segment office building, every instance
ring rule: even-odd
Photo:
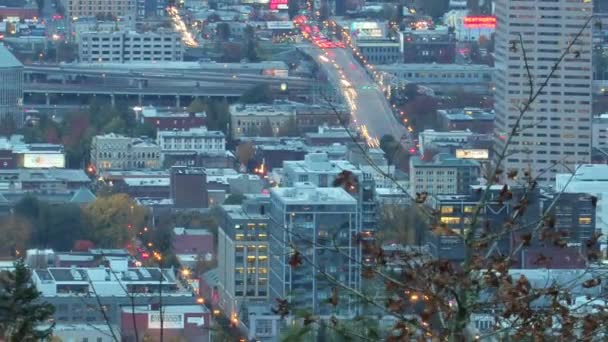
[[[375,39],[360,39],[355,41],[356,47],[369,63],[376,65],[377,64],[386,64],[402,62],[403,58],[403,54],[400,50],[400,45],[398,41],[392,39],[382,38]]]
[[[207,185],[207,177],[206,170],[202,168],[179,166],[173,166],[170,170],[170,195],[175,209],[198,209],[207,208],[209,205]]]
[[[456,64],[400,63],[394,64],[378,65],[376,69],[392,76],[391,83],[392,87],[405,87],[407,84],[412,83],[430,88],[437,95],[465,90],[467,92],[479,94],[493,94],[493,68],[487,65],[477,64],[464,65]]]
[[[265,302],[268,298],[269,289],[268,240],[269,205],[270,201],[268,196],[258,196],[246,199],[242,205],[221,205],[221,210],[218,234],[218,278],[219,304],[230,314],[238,314],[244,306],[253,302]],[[246,318],[241,316],[241,320]]]
[[[519,109],[529,97],[529,84],[519,34],[523,36],[529,67],[537,89],[550,72],[568,43],[583,27],[593,12],[593,3],[589,1],[558,0],[554,1],[533,0],[521,1],[496,0],[497,27],[495,39],[495,75],[496,93],[495,99],[496,125],[496,151],[502,151],[519,114]],[[545,183],[553,181],[556,173],[565,169],[562,163],[570,167],[575,164],[589,163],[591,154],[591,104],[592,98],[591,31],[594,24],[590,23],[582,32],[572,50],[560,63],[559,72],[554,74],[544,91],[525,114],[521,123],[523,127],[533,125],[531,129],[520,131],[513,139],[501,168],[522,170],[530,168],[539,175],[538,182]]]
[[[376,227],[377,215],[375,192],[375,183],[371,173],[363,172],[349,161],[343,160],[329,160],[327,153],[308,153],[302,161],[284,161],[281,177],[281,186],[292,187],[299,183],[308,182],[319,188],[335,187],[334,181],[346,172],[352,175],[356,180],[356,184],[348,191],[357,201],[359,205],[360,220],[359,225],[362,231],[374,231]]]
[[[182,61],[184,50],[180,35],[173,31],[160,29],[156,31],[142,32],[129,31],[107,32],[84,32],[80,34],[78,41],[78,51],[79,61],[83,63],[94,63],[107,62],[118,63],[141,62],[155,62]]]
[[[478,108],[463,108],[461,109],[443,109],[437,110],[437,120],[439,121],[440,129],[444,131],[468,131],[477,133],[489,134],[493,132],[495,115],[494,115],[493,111],[488,111]]]
[[[226,152],[226,140],[223,132],[219,131],[210,131],[205,127],[193,128],[186,130],[175,130],[171,131],[167,130],[158,131],[157,136],[157,142],[160,147],[163,154],[168,153],[191,152],[210,154],[222,154]]]
[[[410,179],[410,190],[412,194],[425,192],[431,195],[439,194],[448,195],[468,194],[471,185],[475,185],[479,183],[480,171],[480,164],[476,161],[464,159],[459,159],[446,154],[438,154],[429,161],[425,161],[418,157],[412,157],[410,160],[410,167],[409,171]]]
[[[407,28],[406,30],[399,32],[400,49],[403,54],[403,63],[443,63],[450,64],[454,62],[455,58],[455,41],[453,34],[449,33],[447,27],[438,27],[432,30],[428,29],[419,30]]]
[[[24,122],[23,111],[23,65],[4,45],[0,44],[0,122],[11,121],[18,127],[22,126]]]
[[[158,108],[151,106],[147,106],[143,107],[136,107],[134,110],[138,121],[144,124],[148,124],[153,126],[160,131],[165,130],[186,130],[194,128],[199,128],[205,126],[206,113],[202,112],[196,113],[191,113],[183,111],[173,111],[169,109]]]
[[[606,114],[602,114],[593,118],[592,124],[591,129],[592,127],[592,148],[604,148],[608,147],[608,113]]]
[[[287,299],[291,305],[308,311],[314,315],[352,316],[356,314],[358,305],[354,298],[342,297],[335,309],[326,299],[330,298],[335,282],[330,278],[358,291],[361,287],[361,257],[358,245],[352,245],[352,237],[360,233],[357,217],[359,215],[357,201],[342,188],[319,188],[310,183],[297,183],[294,187],[272,188],[271,195],[269,232],[270,264],[270,301],[275,304],[275,299]],[[291,266],[289,260],[294,256],[294,248],[299,253],[296,258],[301,257],[301,263],[295,267]],[[337,246],[341,252],[334,252]]]
[[[121,18],[128,21],[133,20],[135,15],[135,0],[60,0],[66,12],[65,15],[73,20],[77,20],[82,17],[95,17],[98,15],[111,16],[115,18]]]
[[[153,142],[137,138],[133,138],[112,133],[104,135],[98,135],[93,137],[91,145],[90,163],[94,166],[96,171],[111,170],[119,170],[140,169],[144,168],[149,169],[155,169],[160,168],[161,164],[160,147]]]

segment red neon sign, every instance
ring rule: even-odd
[[[468,16],[464,18],[463,22],[465,28],[483,28],[496,29],[496,21],[497,23],[496,17],[492,16]]]
[[[288,0],[270,0],[269,4],[269,8],[270,10],[287,9],[288,7]]]

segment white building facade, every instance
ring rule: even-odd
[[[529,98],[529,83],[520,41],[522,35],[528,63],[534,82],[534,93],[547,77],[570,41],[583,29],[571,51],[562,61],[543,92],[534,102],[521,121],[521,126],[533,126],[521,132],[513,139],[503,165],[504,169],[532,169],[537,174],[542,172],[537,181],[544,183],[553,181],[556,173],[565,169],[562,164],[571,165],[589,162],[591,149],[591,100],[592,88],[591,37],[592,23],[583,28],[593,10],[593,2],[587,1],[555,0],[527,0],[521,1],[497,0],[494,7],[497,20],[494,79],[496,88],[495,104],[496,120],[496,150],[501,152],[519,115],[519,110]]]
[[[188,130],[158,131],[157,136],[157,142],[163,153],[170,152],[185,152],[183,151],[211,154],[218,154],[226,152],[226,141],[223,132],[219,131],[210,131],[205,127],[200,128],[192,128]]]
[[[78,38],[78,53],[80,62],[90,63],[107,62],[121,63],[136,62],[148,62],[179,61],[183,61],[184,48],[180,35],[170,30],[159,30],[154,32],[145,32],[141,33],[133,31],[105,32],[82,32]]]

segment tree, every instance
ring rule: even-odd
[[[228,102],[224,99],[220,100],[214,100],[210,101],[207,105],[207,109],[206,114],[207,114],[206,121],[207,128],[210,130],[219,130],[228,136],[230,135],[230,130],[229,132],[228,126],[230,119],[230,115]]]
[[[111,121],[106,124],[102,129],[103,133],[108,133],[125,134],[127,129],[127,125],[126,123],[122,118],[118,117],[114,117]]]
[[[146,209],[140,206],[126,194],[117,194],[106,197],[98,197],[95,201],[84,207],[85,220],[89,223],[90,231],[87,233],[90,235],[89,239],[101,247],[111,247],[124,248],[126,244],[130,243],[137,233],[146,224]]]
[[[263,120],[259,129],[258,135],[262,137],[273,137],[274,133],[272,125],[270,119],[266,118],[264,121]]]
[[[242,167],[239,168],[246,170],[248,169],[249,163],[255,156],[255,147],[252,141],[246,141],[248,142],[243,142],[239,144],[236,148],[236,153],[237,159]]]
[[[23,217],[15,215],[11,215],[0,219],[0,235],[3,239],[0,239],[0,255],[17,255],[23,253],[28,245],[31,236],[32,226],[29,220]]]
[[[31,281],[31,274],[23,262],[20,260],[15,262],[15,267],[14,271],[5,273],[3,277],[0,277],[0,331],[3,336],[8,342],[37,341],[49,338],[52,334],[54,323],[48,328],[41,328],[52,316],[55,310],[53,306],[45,302],[39,302],[40,293]]]
[[[187,109],[188,113],[201,113],[206,111],[206,104],[201,98],[197,97],[193,99],[193,100],[189,105]]]
[[[244,35],[242,51],[244,52],[244,57],[250,62],[257,62],[259,59],[257,52],[257,43],[255,35],[255,31],[253,27],[249,25],[247,25],[244,31]]]
[[[247,104],[266,103],[270,104],[274,101],[274,97],[270,88],[268,84],[258,84],[247,90],[242,94],[239,100],[240,103]]]
[[[380,147],[384,152],[388,162],[392,164],[394,160],[397,153],[400,148],[399,142],[395,140],[395,138],[391,135],[384,135],[380,140]]]
[[[234,194],[230,194],[225,200],[223,204],[228,205],[238,205],[242,203],[246,198],[246,196],[240,193],[232,193]]]

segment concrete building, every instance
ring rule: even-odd
[[[358,39],[355,43],[357,48],[369,63],[376,65],[402,62],[403,58],[403,54],[400,50],[400,46],[399,42],[391,39],[383,38],[376,39]]]
[[[12,121],[17,127],[21,127],[24,123],[23,108],[23,65],[4,45],[0,44],[0,121]]]
[[[595,227],[604,234],[608,234],[608,165],[585,164],[585,165],[578,165],[573,176],[572,173],[561,173],[556,175],[555,184],[555,191],[559,192],[589,194],[596,197],[596,214]],[[605,242],[601,248],[606,248]]]
[[[459,147],[464,145],[474,134],[470,131],[456,131],[438,132],[432,129],[428,129],[420,132],[418,136],[419,148],[421,155],[425,155],[426,149],[430,149],[434,148],[437,143],[451,143]]]
[[[291,107],[279,107],[272,105],[264,105],[260,104],[252,105],[235,104],[230,106],[231,128],[231,133],[234,138],[238,138],[244,136],[258,136],[263,125],[270,123],[274,136],[278,134],[280,128],[291,120],[295,120],[295,108]]]
[[[465,65],[453,64],[405,63],[395,63],[397,64],[378,65],[377,70],[388,74],[392,76],[391,85],[395,87],[403,87],[410,83],[414,83],[418,85],[422,85],[432,89],[437,94],[443,94],[458,91],[462,91],[465,86],[465,91],[474,93],[485,94],[489,94],[493,93],[493,68],[486,65],[477,64]]]
[[[400,49],[403,54],[403,63],[442,63],[449,64],[454,62],[455,58],[455,40],[452,34],[451,35],[446,27],[438,27],[433,30],[413,30],[409,28],[403,31],[399,32]]]
[[[147,32],[123,31],[113,32],[82,32],[78,40],[78,51],[79,61],[83,63],[94,63],[107,62],[116,63],[182,61],[184,50],[180,35],[172,31],[160,29],[154,32],[151,31]]]
[[[493,111],[488,111],[478,108],[463,108],[461,109],[443,109],[437,110],[437,118],[439,122],[441,131],[470,131],[476,133],[481,133],[488,134],[493,132],[495,116]]]
[[[291,305],[308,311],[315,315],[331,315],[353,317],[357,312],[358,305],[354,298],[342,298],[335,309],[328,303],[334,283],[326,277],[332,277],[344,285],[357,290],[361,289],[361,255],[358,246],[352,244],[352,237],[360,233],[361,228],[358,224],[358,202],[342,188],[319,188],[310,183],[297,183],[295,187],[273,188],[271,194],[269,233],[270,263],[270,300],[274,303],[276,299],[287,299]],[[291,267],[289,262],[295,247],[303,260],[298,267]],[[340,249],[340,253],[333,251],[336,246]]]
[[[179,166],[173,166],[170,171],[170,195],[175,209],[200,209],[207,208],[209,205],[206,170],[203,168],[199,168]]]
[[[160,168],[161,162],[160,147],[153,142],[147,141],[137,138],[133,138],[110,133],[105,135],[99,135],[92,138],[91,148],[90,161],[97,171],[110,170],[125,170],[141,168],[152,169]]]
[[[208,131],[205,126],[200,128],[194,128],[186,130],[176,130],[170,131],[168,130],[158,131],[157,136],[157,142],[163,154],[177,153],[182,152],[192,152],[208,154],[224,154],[226,151],[226,140],[223,132],[219,131]]]
[[[471,16],[468,10],[451,10],[445,14],[443,18],[445,26],[453,28],[455,37],[459,41],[479,41],[481,37],[489,40],[494,32],[496,24],[494,18],[490,16]],[[488,21],[480,21],[485,19]]]
[[[126,341],[135,341],[135,328],[139,331],[139,337],[144,330],[146,335],[155,340],[160,339],[160,336],[168,340],[184,341],[211,342],[211,315],[208,309],[203,305],[198,304],[184,305],[165,305],[163,302],[162,313],[162,334],[161,331],[161,316],[160,307],[156,307],[151,305],[139,305],[134,308],[127,306],[121,308],[121,340]],[[134,320],[137,324],[132,324]]]
[[[121,18],[124,20],[135,20],[135,0],[60,0],[66,12],[65,15],[73,20],[83,17],[95,17],[98,15],[110,15],[115,18]]]
[[[410,190],[412,194],[425,192],[431,195],[450,195],[467,194],[471,187],[469,186],[478,184],[480,173],[480,164],[472,160],[460,159],[444,154],[438,154],[430,161],[424,161],[417,157],[410,158]]]
[[[59,267],[40,268],[32,270],[32,281],[36,288],[41,294],[40,299],[55,306],[54,321],[58,324],[106,324],[105,320],[96,297],[90,294],[95,293],[104,305],[109,324],[121,326],[121,314],[123,307],[131,308],[131,294],[135,301],[135,305],[158,306],[159,293],[162,287],[162,298],[163,306],[182,305],[196,305],[196,298],[189,289],[182,286],[171,270],[144,267],[130,268],[125,258],[108,258],[109,267],[92,267],[88,268],[74,267],[63,268]]]
[[[375,231],[377,222],[377,211],[375,193],[375,183],[371,173],[363,172],[349,161],[343,160],[329,160],[327,153],[308,153],[302,161],[284,161],[281,178],[281,186],[288,187],[293,187],[298,183],[308,182],[319,188],[335,187],[334,181],[346,172],[352,174],[356,179],[356,183],[353,187],[353,189],[348,191],[357,201],[359,205],[359,225],[362,231],[369,232]]]
[[[592,131],[592,148],[604,148],[608,147],[608,114],[603,114],[594,117],[592,123],[591,127]]]
[[[541,0],[514,1],[496,0],[495,4],[498,23],[495,39],[495,72],[496,94],[495,98],[496,124],[496,150],[501,151],[519,115],[519,108],[528,98],[529,88],[527,74],[519,40],[519,33],[523,36],[529,67],[536,84],[543,82],[551,69],[558,60],[567,41],[564,37],[573,37],[581,30],[593,12],[593,3],[589,1],[578,1],[560,0],[549,2]],[[536,173],[544,173],[537,179],[541,183],[553,182],[556,173],[566,168],[560,164],[571,165],[590,162],[591,150],[592,80],[591,37],[592,25],[587,25],[572,49],[576,50],[577,57],[566,56],[560,63],[560,72],[553,75],[548,85],[526,113],[521,122],[522,126],[535,125],[532,129],[520,133],[514,138],[507,153],[508,157],[502,165],[503,169],[531,169]]]
[[[194,128],[199,128],[205,126],[206,113],[202,112],[198,113],[178,112],[163,109],[151,106],[147,106],[134,109],[138,121],[144,124],[148,124],[154,126],[158,131],[167,130],[186,130]]]
[[[218,279],[219,303],[229,315],[236,314],[240,316],[241,308],[254,302],[266,302],[269,297],[269,267],[268,240],[269,206],[270,202],[268,196],[257,196],[244,201],[242,205],[221,205],[221,210],[218,235]],[[238,317],[242,320],[247,317]]]

